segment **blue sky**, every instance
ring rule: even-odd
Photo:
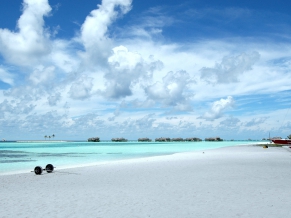
[[[43,139],[44,135],[56,134],[56,139],[85,140],[90,137],[99,137],[104,140],[119,137],[134,139],[141,137],[198,137],[202,138],[219,136],[225,139],[259,139],[268,137],[268,135],[285,137],[291,133],[290,71],[291,65],[291,3],[287,1],[178,1],[106,0],[102,1],[52,0],[1,0],[0,8],[0,138],[11,139]]]

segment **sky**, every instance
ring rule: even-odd
[[[91,137],[100,137],[101,141],[117,137],[123,137],[133,141],[143,136],[153,139],[159,137],[197,137],[202,139],[210,137],[220,137],[226,140],[260,139],[277,136],[284,138],[291,133],[291,1],[212,0],[170,1],[158,0],[92,0],[88,1],[70,0],[0,0],[0,139],[13,140],[43,140],[45,136],[55,135],[55,140],[86,140]]]

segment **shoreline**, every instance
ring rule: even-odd
[[[268,218],[289,216],[289,201],[291,190],[289,183],[291,179],[290,171],[291,161],[290,151],[280,147],[271,147],[267,149],[252,144],[226,147],[190,152],[178,153],[171,155],[118,161],[107,164],[73,168],[63,169],[56,168],[55,172],[49,173],[44,172],[41,176],[30,173],[0,176],[2,187],[2,192],[0,196],[0,214],[5,217],[92,217],[163,217],[172,218],[181,217],[185,218],[206,217],[226,218],[231,217],[261,217]]]
[[[144,157],[132,158],[116,160],[104,161],[99,161],[90,163],[78,164],[72,164],[59,166],[55,166],[56,169],[59,170],[73,169],[77,168],[88,167],[103,165],[110,164],[117,164],[125,162],[132,162],[132,163],[145,161],[149,161],[152,159],[158,159],[167,156],[192,153],[207,151],[209,150],[220,149],[229,147],[248,146],[260,146],[260,144],[265,144],[267,143],[259,142],[261,143],[251,144],[243,144],[214,148],[209,148],[198,150],[183,152],[175,152],[177,153],[159,155]],[[34,174],[33,170],[36,165],[32,165],[32,169],[18,170],[14,171],[0,172],[0,176],[13,175],[32,173]],[[45,168],[45,166],[40,166],[42,167]]]

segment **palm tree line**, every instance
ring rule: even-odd
[[[49,138],[50,139],[55,137],[54,133],[52,136],[49,136],[45,135],[44,137],[45,139]]]

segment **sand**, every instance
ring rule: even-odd
[[[0,198],[0,217],[127,217],[131,218],[136,217],[178,218],[209,217],[221,218],[246,217],[266,218],[271,217],[290,217],[291,183],[291,153],[289,148],[273,147],[266,149],[258,146],[246,145],[202,151],[176,154],[172,155],[131,160],[121,161],[100,165],[67,169],[56,169],[54,173],[49,174],[45,172],[40,176],[30,173],[0,176],[1,193]]]

